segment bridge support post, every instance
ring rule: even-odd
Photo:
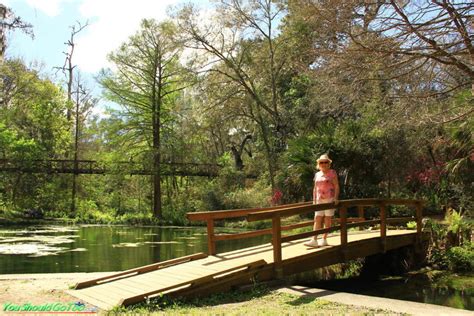
[[[422,231],[423,227],[422,218],[423,204],[418,202],[417,204],[416,202],[416,217],[417,229],[416,240],[415,249],[416,249],[418,253],[423,253],[423,246]]]
[[[386,222],[387,216],[386,211],[386,207],[385,203],[381,203],[380,206],[380,228],[381,240],[381,244],[382,252],[385,253],[386,251],[386,237],[387,229]]]
[[[208,245],[208,254],[211,255],[215,255],[216,253],[215,241],[214,236],[214,220],[211,218],[207,220],[207,225]]]
[[[358,212],[358,215],[359,219],[365,220],[364,207],[363,205],[359,205],[357,208]],[[361,225],[359,228],[360,231],[364,230],[364,229]]]
[[[281,218],[278,216],[272,218],[272,242],[273,246],[274,262],[277,264],[281,263],[282,259],[281,246]]]
[[[273,253],[274,259],[275,275],[278,279],[283,277],[282,268],[282,256],[281,233],[281,220],[280,216],[276,216],[272,218],[272,237]]]
[[[347,206],[344,205],[339,208],[340,224],[341,247],[340,245],[341,249],[342,258],[345,262],[347,259],[347,254],[346,256],[347,250],[347,244],[348,240],[347,229]]]

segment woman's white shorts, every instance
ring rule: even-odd
[[[328,210],[317,211],[315,212],[315,216],[334,216],[336,209],[326,209]],[[317,202],[315,203],[318,204],[330,203],[334,201],[334,199],[323,199],[315,201]]]

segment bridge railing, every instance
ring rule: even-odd
[[[301,202],[303,203],[290,204],[270,207],[246,209],[227,210],[204,212],[197,212],[187,213],[188,220],[193,221],[203,221],[207,222],[208,254],[212,255],[216,254],[216,241],[249,238],[267,234],[271,234],[272,230],[270,229],[265,229],[247,232],[232,234],[215,234],[214,228],[215,226],[215,221],[239,218],[246,218],[249,214],[274,210],[284,209],[293,206],[301,206],[310,205],[312,202]],[[281,228],[285,230],[285,227]]]
[[[282,260],[282,243],[340,230],[341,246],[343,251],[347,244],[347,233],[349,228],[380,224],[380,234],[382,246],[385,250],[387,229],[387,224],[404,223],[411,221],[416,221],[417,235],[418,240],[421,240],[422,226],[422,216],[423,202],[418,200],[400,199],[357,199],[353,200],[342,200],[337,204],[329,203],[314,205],[310,202],[306,202],[263,208],[188,213],[187,218],[192,221],[207,221],[208,254],[216,254],[216,241],[248,238],[268,234],[272,235],[274,262],[278,265]],[[334,221],[334,226],[322,229],[290,235],[282,236],[282,232],[313,225],[314,220],[283,226],[280,219],[292,216],[334,208],[339,210],[339,218]],[[272,228],[233,234],[214,234],[215,221],[244,217],[250,222],[262,220],[272,220]],[[391,218],[387,216],[387,207],[391,205],[402,205],[415,208],[415,216],[409,217]],[[370,220],[364,219],[364,207],[379,207],[379,218]],[[351,207],[357,207],[359,217],[349,218],[346,211]]]

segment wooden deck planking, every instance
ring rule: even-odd
[[[108,287],[94,288],[88,288],[88,291],[80,290],[74,292],[76,293],[68,292],[81,299],[84,297],[86,301],[99,307],[109,309],[116,305],[122,297],[132,295],[128,292],[124,291],[120,294],[111,292]],[[86,298],[92,298],[92,300],[86,300]]]
[[[149,279],[147,283],[148,284],[161,284],[167,286],[178,283],[189,281],[199,277],[199,275],[195,275],[189,276],[183,274],[179,275],[173,274],[165,275],[167,274],[159,274],[161,275],[156,275]],[[148,280],[144,280],[142,281],[146,281]],[[133,281],[135,280],[130,280]]]
[[[195,278],[196,278],[208,275],[213,273],[216,271],[212,271],[205,269],[201,268],[201,266],[191,266],[188,264],[175,268],[177,269],[168,272],[172,273],[177,274],[188,277]]]
[[[143,291],[143,289],[153,288],[160,284],[165,283],[166,280],[162,280],[161,282],[157,282],[156,280],[151,280],[147,282],[145,280],[125,279],[120,282],[120,286],[126,286],[135,288],[140,290]],[[173,282],[168,280],[168,284]],[[176,282],[176,281],[177,280],[173,281]]]
[[[135,289],[131,290],[128,286],[124,286],[116,281],[117,282],[112,282],[101,285],[103,286],[90,287],[91,291],[95,294],[100,293],[104,293],[106,297],[110,297],[108,298],[113,299],[119,298],[124,295],[128,296],[129,295],[136,295],[139,289]]]
[[[102,299],[102,297],[93,296],[92,297],[90,293],[79,292],[81,293],[72,293],[72,291],[67,292],[70,293],[76,297],[95,306],[105,310],[109,309],[113,307],[115,303],[110,302]]]
[[[271,243],[228,252],[213,256],[191,261],[150,272],[78,290],[70,291],[71,294],[104,309],[109,309],[118,304],[122,299],[145,293],[167,288],[173,285],[192,281],[232,268],[240,266],[263,259],[269,264],[273,264],[273,251]],[[306,239],[293,241],[282,244],[282,257],[283,261],[297,258],[309,254],[327,250],[340,245],[340,235],[332,235],[328,237],[329,246],[317,248],[313,248],[305,246]],[[380,230],[368,231],[355,231],[348,234],[348,247],[353,242],[371,239],[380,237]],[[387,230],[387,237],[402,235],[417,234],[412,230]]]
[[[165,272],[167,269],[163,270],[162,270],[144,274],[139,277],[141,278],[129,278],[125,280],[129,281],[132,280],[136,280],[144,284],[145,284],[168,283],[173,275],[167,275],[170,273]],[[180,278],[173,278],[174,282],[175,280]]]
[[[136,277],[128,278],[113,282],[119,285],[123,284],[127,286],[134,286],[141,289],[141,293],[144,290],[152,290],[156,288],[165,287],[185,281],[194,279],[200,275],[194,275],[186,277],[175,277],[175,275],[171,275],[164,270],[159,270],[160,274],[156,271],[140,275],[140,278]]]

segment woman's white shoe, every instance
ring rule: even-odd
[[[328,246],[328,243],[326,239],[323,239],[318,242],[318,246],[322,247],[323,246]]]
[[[314,247],[319,247],[318,241],[314,239],[310,239],[309,241],[304,244],[305,246]]]

